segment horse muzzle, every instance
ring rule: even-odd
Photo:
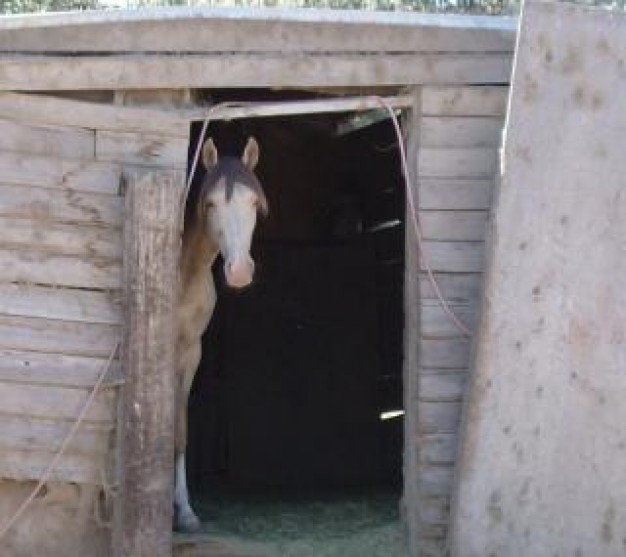
[[[233,288],[243,288],[251,284],[254,274],[254,261],[249,257],[244,257],[226,261],[225,266],[225,274],[227,285]]]

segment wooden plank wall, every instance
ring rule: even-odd
[[[5,110],[0,121],[0,401],[0,477],[19,480],[38,479],[65,437],[114,346],[120,340],[122,319],[121,304],[123,199],[120,189],[122,171],[130,165],[185,169],[187,153],[186,131],[174,127],[171,136],[155,130],[154,120],[145,126],[153,131],[143,133],[137,132],[137,109],[116,108],[121,121],[104,129],[84,127],[75,117],[76,112],[90,112],[94,121],[100,105],[49,98],[41,99],[54,116],[56,124],[38,124],[38,111]],[[110,472],[112,443],[116,416],[116,388],[121,378],[119,362],[115,360],[106,385],[90,409],[85,422],[53,475],[54,480],[87,483],[103,481],[102,472]],[[123,110],[129,110],[129,130],[124,130]],[[114,107],[102,106],[103,122]],[[25,96],[13,96],[15,103],[31,101]]]
[[[491,195],[496,171],[508,91],[506,86],[423,87],[421,98],[422,115],[419,132],[418,179],[418,209],[425,242],[425,252],[444,296],[457,316],[473,331],[476,327],[477,309],[483,266],[485,229],[491,204]],[[449,516],[449,507],[460,415],[469,364],[470,344],[442,309],[422,266],[420,277],[420,345],[418,370],[416,439],[418,459],[417,479],[419,498],[418,534],[421,556],[443,556]]]

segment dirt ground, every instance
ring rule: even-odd
[[[271,499],[259,497],[230,497],[218,496],[215,500],[197,502],[196,507],[205,522],[202,537],[205,541],[205,551],[200,551],[201,544],[196,546],[196,551],[190,551],[193,544],[189,544],[186,552],[180,550],[179,555],[218,555],[244,557],[406,557],[402,528],[400,523],[397,494],[376,493],[362,496],[346,496]],[[186,545],[182,536],[178,541],[180,547]]]

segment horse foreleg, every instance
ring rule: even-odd
[[[185,457],[187,441],[187,406],[189,394],[195,373],[200,360],[201,350],[199,341],[196,346],[190,348],[186,358],[186,363],[180,375],[176,413],[177,411],[176,443],[175,447],[176,453],[175,499],[176,527],[180,531],[191,532],[197,531],[201,525],[200,521],[194,512],[189,501],[186,471],[186,461]]]

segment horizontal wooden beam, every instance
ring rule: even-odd
[[[30,283],[83,288],[91,288],[114,289],[120,288],[122,283],[122,266],[120,260],[97,257],[79,257],[51,254],[34,249],[27,250],[21,249],[6,249],[0,246],[0,282]]]
[[[59,223],[28,218],[12,218],[2,217],[0,221],[0,245],[4,248],[15,250],[35,250],[51,254],[68,255],[122,260],[122,230],[105,226],[96,226],[92,223],[84,224],[75,224]]]
[[[76,387],[89,388],[93,386],[107,363],[107,359],[45,352],[37,352],[9,349],[1,349],[0,354],[0,382],[36,384],[63,387]],[[113,361],[110,365],[105,384],[117,384],[121,382],[121,369],[118,361]]]
[[[422,112],[424,116],[505,116],[509,89],[507,85],[499,86],[480,85],[478,86],[425,86],[422,90]]]
[[[100,103],[58,98],[47,95],[25,94],[2,92],[0,96],[0,119],[33,124],[70,126],[91,129],[160,134],[182,138],[187,138],[189,133],[189,118],[183,118],[174,110],[120,106]],[[95,150],[92,146],[91,157],[93,158]],[[80,158],[75,152],[72,158]]]
[[[42,91],[100,89],[255,87],[353,86],[435,84],[509,83],[512,59],[510,53],[478,54],[454,54],[334,55],[330,54],[310,55],[286,55],[281,53],[262,55],[200,55],[176,56],[151,55],[137,56],[78,57],[64,56],[6,56],[0,66],[0,90]]]
[[[122,324],[121,293],[114,291],[92,291],[81,289],[73,289],[30,285],[4,284],[0,283],[0,313],[6,315],[41,318],[87,323]]]
[[[289,10],[273,8],[269,10],[197,8],[178,8],[174,10],[123,11],[6,18],[0,22],[0,51],[9,52],[143,52],[203,53],[228,52],[408,52],[513,51],[517,20],[509,18],[380,12],[324,10]]]

